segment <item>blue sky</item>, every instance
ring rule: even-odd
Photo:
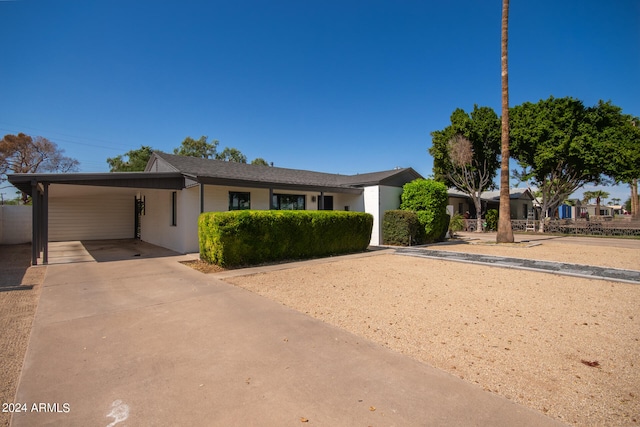
[[[207,135],[224,146],[239,148],[250,160],[259,156],[282,167],[351,174],[411,166],[424,176],[431,175],[430,132],[445,128],[455,107],[471,110],[474,104],[491,106],[500,115],[500,44],[501,0],[420,1],[280,0],[190,1],[92,1],[20,0],[0,2],[0,39],[2,43],[0,134],[23,132],[43,136],[57,143],[70,156],[79,160],[82,172],[108,172],[106,159],[146,144],[169,153],[187,136]],[[610,100],[627,114],[640,115],[640,3],[636,0],[574,0],[512,1],[510,17],[510,105],[569,95],[593,106],[599,99]],[[628,198],[628,187],[608,188],[613,197]]]

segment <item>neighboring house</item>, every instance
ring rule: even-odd
[[[536,204],[535,198],[531,192],[527,189],[516,189],[510,189],[510,197],[511,219],[526,219],[530,211],[534,211]],[[448,189],[448,211],[451,213],[463,214],[468,211],[471,217],[475,219],[476,213],[476,208],[471,198],[466,194],[456,189]],[[482,193],[481,197],[482,211],[483,218],[488,210],[492,209],[499,210],[500,195],[498,191],[488,191]]]
[[[406,168],[355,175],[333,174],[180,156],[157,152],[152,155],[144,172],[117,173],[19,174],[9,175],[9,181],[21,190],[33,196],[33,244],[32,263],[36,264],[40,248],[46,263],[48,241],[117,239],[137,237],[144,241],[171,249],[180,253],[198,252],[197,218],[201,212],[243,209],[259,209],[347,210],[370,213],[375,217],[370,245],[379,245],[381,241],[382,218],[385,211],[399,208],[403,184],[423,177],[411,168]]]
[[[588,204],[580,207],[579,212],[579,217],[583,218],[587,216],[592,217],[594,216],[609,217],[613,218],[616,215],[624,215],[626,211],[623,206],[619,205],[607,205],[601,204],[599,213],[596,212],[597,208],[597,204]]]

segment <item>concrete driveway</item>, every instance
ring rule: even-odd
[[[377,426],[384,425],[407,426],[425,425],[548,426],[561,425],[541,414],[490,393],[450,375],[252,293],[210,277],[178,263],[191,257],[175,255],[102,262],[83,262],[49,265],[16,398],[26,411],[14,413],[11,426],[63,425],[68,426],[198,425],[217,426]]]

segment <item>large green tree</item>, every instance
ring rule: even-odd
[[[182,141],[179,147],[172,151],[177,155],[195,157],[207,159],[214,159],[242,163],[247,163],[247,158],[239,149],[226,147],[222,152],[216,151],[219,144],[218,140],[208,141],[208,136],[202,136],[197,140],[189,136]],[[154,149],[148,146],[141,146],[140,149],[132,150],[122,155],[107,159],[111,172],[143,171],[145,168],[154,150]],[[267,161],[261,158],[256,158],[251,164],[266,165],[270,165]]]
[[[212,158],[216,158],[219,141],[217,140],[207,141],[208,137],[203,135],[197,140],[196,140],[189,136],[184,139],[180,146],[174,150],[174,154],[208,159]]]
[[[622,109],[607,103],[601,103],[600,108],[602,112],[598,118],[606,129],[603,139],[606,146],[603,160],[606,164],[606,170],[605,174],[617,183],[627,183],[631,190],[630,199],[635,202],[631,207],[631,212],[634,217],[640,216],[640,211],[638,203],[638,188],[637,183],[640,176],[640,118],[623,113]]]
[[[10,172],[15,173],[27,173],[50,172],[58,173],[73,172],[78,170],[79,164],[78,160],[64,156],[64,150],[58,147],[57,144],[41,136],[32,137],[23,133],[15,135],[9,134],[4,136],[0,142],[0,182],[4,182],[7,179],[6,174]],[[29,195],[22,193],[22,199],[26,204]]]
[[[510,133],[511,153],[522,168],[518,175],[539,189],[542,196],[542,212],[545,219],[549,218],[556,207],[572,193],[588,183],[599,184],[606,182],[606,175],[611,166],[610,158],[619,151],[615,148],[620,131],[616,129],[614,110],[609,103],[600,102],[594,107],[585,107],[581,101],[570,97],[560,98],[551,98],[534,103],[527,102],[510,109]],[[544,221],[540,221],[540,232],[544,231]]]
[[[107,162],[110,168],[110,172],[125,172],[144,171],[149,160],[152,154],[155,150],[149,146],[141,146],[139,149],[131,150],[124,154],[112,158],[108,158]]]
[[[475,105],[472,113],[467,113],[462,109],[455,109],[450,118],[451,124],[442,130],[432,132],[432,145],[429,151],[434,160],[433,170],[435,179],[444,183],[448,187],[454,187],[466,194],[472,199],[476,210],[477,225],[476,230],[482,232],[482,213],[481,196],[482,192],[495,187],[494,180],[500,163],[499,158],[501,147],[501,124],[500,119],[491,107],[479,107]]]
[[[247,157],[238,150],[239,149],[226,147],[222,152],[216,154],[216,159],[226,161],[241,163],[247,163]]]

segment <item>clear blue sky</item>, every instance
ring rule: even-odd
[[[79,160],[82,172],[108,171],[106,159],[146,144],[169,153],[187,136],[218,138],[221,147],[236,147],[250,158],[262,157],[282,167],[351,174],[411,166],[424,176],[431,175],[430,132],[446,127],[454,108],[472,109],[474,104],[491,106],[500,115],[500,45],[501,1],[467,0],[454,1],[298,0],[170,1],[0,0],[1,67],[0,134],[23,132],[43,136],[57,143],[70,156]],[[629,114],[640,115],[640,0],[541,0],[511,2],[510,27],[510,105],[554,97],[573,96],[592,106],[600,99],[610,100]],[[626,201],[628,188],[608,189]]]

